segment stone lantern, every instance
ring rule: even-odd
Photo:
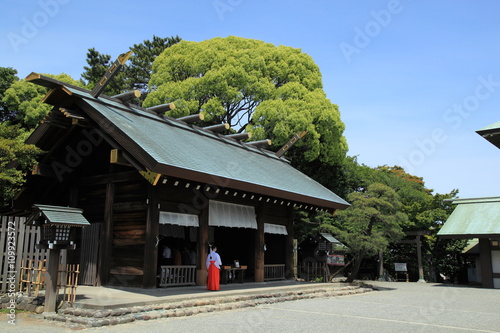
[[[71,239],[75,228],[91,225],[82,214],[83,210],[78,208],[54,206],[34,204],[32,214],[27,218],[26,225],[39,227],[41,231],[41,238],[36,245],[37,249],[48,249],[48,260],[45,281],[46,286],[45,299],[45,307],[44,311],[49,313],[56,311],[57,295],[57,282],[59,263],[60,250],[64,249],[69,250],[73,250],[77,247]]]

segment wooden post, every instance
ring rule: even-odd
[[[287,233],[285,243],[286,248],[285,251],[285,279],[291,279],[295,276],[294,269],[294,245],[293,222],[293,214],[290,209],[289,215],[290,213],[287,223],[286,227]]]
[[[416,282],[426,282],[424,276],[423,266],[422,259],[421,242],[420,235],[416,235],[417,255],[417,259],[419,274],[419,280]]]
[[[208,206],[201,210],[199,217],[199,234],[197,246],[197,252],[196,275],[196,283],[198,286],[202,286],[206,285],[207,281],[207,275],[206,260],[208,253],[209,229],[208,220],[209,216],[208,211]]]
[[[264,234],[264,221],[263,216],[262,209],[257,209],[257,214],[256,218],[257,222],[257,229],[255,232],[255,239],[254,244],[255,261],[254,276],[255,282],[264,282],[264,261],[265,257],[264,248],[265,241]]]
[[[110,182],[106,184],[106,192],[104,212],[104,223],[101,236],[100,243],[101,253],[100,253],[98,269],[98,278],[97,285],[102,286],[108,283],[111,263],[112,250],[113,230],[113,211],[114,193],[115,185]]]
[[[56,312],[57,302],[57,282],[59,266],[60,249],[50,249],[48,254],[48,258],[47,269],[45,275],[45,282],[46,286],[45,297],[45,301],[44,312],[49,313]]]
[[[159,233],[159,212],[157,194],[157,188],[149,183],[148,188],[148,204],[147,213],[146,230],[144,250],[144,264],[143,269],[144,273],[143,278],[143,288],[156,288],[156,276],[158,273],[157,265],[158,249],[156,245]]]
[[[493,280],[493,276],[492,259],[490,241],[488,238],[479,238],[480,261],[481,267],[481,272],[482,286],[485,288],[494,288]]]

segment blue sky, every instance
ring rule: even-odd
[[[73,0],[1,0],[0,10],[3,14],[0,23],[0,66],[16,68],[23,79],[31,72],[56,74],[67,73],[77,80],[83,71],[87,50],[92,47],[115,58],[130,47],[156,35],[161,37],[178,36],[185,40],[198,41],[232,35],[298,48],[312,57],[322,72],[325,93],[332,102],[339,105],[351,156],[358,156],[358,161],[373,167],[380,165],[401,165],[410,173],[423,178],[427,187],[438,193],[447,193],[456,188],[462,198],[500,195],[500,180],[498,174],[500,151],[478,135],[475,131],[500,120],[500,1],[490,0],[477,1],[453,0],[434,1],[420,0],[362,0],[354,2],[327,0],[297,1],[223,0],[118,1]]]

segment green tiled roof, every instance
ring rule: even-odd
[[[453,203],[458,205],[438,233],[438,236],[450,238],[483,238],[496,237],[500,236],[500,197],[491,197],[487,198],[461,199],[454,200]]]
[[[500,148],[500,121],[492,124],[481,129],[476,131],[476,133],[477,133],[494,145],[498,148]]]
[[[34,213],[27,219],[26,223],[31,224],[41,216],[48,220],[50,223],[81,227],[86,226],[90,224],[85,218],[82,214],[83,210],[76,208],[55,206],[45,205],[33,205]]]
[[[198,181],[226,188],[237,189],[313,205],[330,209],[343,209],[349,206],[347,202],[328,189],[291,166],[285,159],[276,157],[273,152],[259,149],[254,146],[231,139],[168,117],[159,116],[155,113],[146,109],[124,104],[105,96],[94,98],[88,91],[48,78],[40,77],[32,82],[52,88],[62,86],[76,104],[109,136],[125,151],[146,168],[162,175]],[[55,103],[48,98],[48,103]]]

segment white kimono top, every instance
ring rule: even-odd
[[[215,261],[214,265],[219,269],[222,264],[221,259],[218,253],[212,250],[210,250],[210,252],[207,257],[206,264],[207,269],[208,269],[210,265],[210,261]]]

